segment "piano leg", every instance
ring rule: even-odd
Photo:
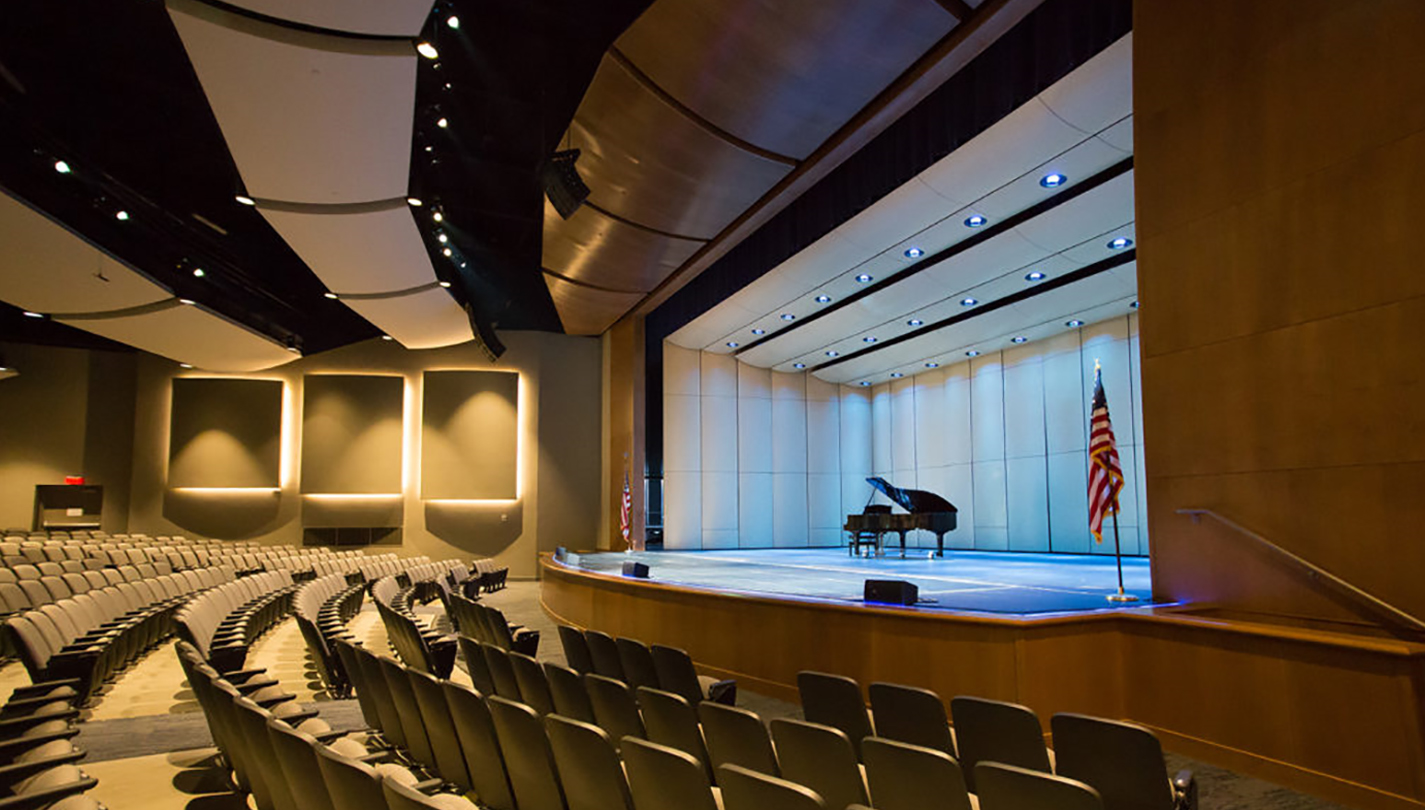
[[[944,533],[942,532],[936,534],[937,540],[937,544],[936,557],[943,557],[943,543]]]
[[[898,533],[899,537],[900,553],[901,559],[905,558],[906,552],[906,538],[907,530],[899,530]]]

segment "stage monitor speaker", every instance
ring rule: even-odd
[[[918,587],[914,584],[909,582],[896,580],[882,580],[866,579],[864,586],[864,602],[869,603],[877,603],[907,605],[915,605],[918,601]]]
[[[647,564],[630,560],[623,563],[622,568],[622,575],[637,578],[648,578],[649,574],[649,567]]]
[[[557,546],[553,555],[555,560],[562,562],[564,561],[568,552],[566,547],[562,546]]]

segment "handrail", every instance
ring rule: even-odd
[[[1206,515],[1256,542],[1260,546],[1276,554],[1298,572],[1375,618],[1393,628],[1406,630],[1416,635],[1425,634],[1425,621],[1386,602],[1322,568],[1274,543],[1263,536],[1210,509],[1202,508],[1179,508],[1176,513],[1190,516],[1194,523],[1199,523],[1202,516]]]

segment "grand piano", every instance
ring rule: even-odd
[[[957,508],[939,495],[926,491],[897,488],[879,476],[865,479],[868,483],[906,510],[906,514],[892,514],[889,506],[868,504],[862,514],[848,514],[844,528],[850,535],[849,553],[856,554],[862,545],[872,545],[880,553],[883,535],[894,532],[899,535],[901,557],[905,556],[905,538],[908,530],[921,529],[935,533],[937,541],[936,556],[943,556],[943,536],[957,527]]]

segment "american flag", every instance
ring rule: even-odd
[[[1101,372],[1096,363],[1094,398],[1093,396],[1089,443],[1090,471],[1088,489],[1090,520],[1090,528],[1097,542],[1102,542],[1102,526],[1104,518],[1119,511],[1118,496],[1124,485],[1124,481],[1109,413],[1108,405],[1101,378]]]
[[[627,547],[631,534],[631,519],[632,499],[628,474],[626,471],[621,501],[620,521],[621,519],[621,535]]]

